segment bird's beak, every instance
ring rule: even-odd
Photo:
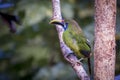
[[[64,20],[58,20],[54,19],[52,20],[48,23],[53,24],[64,26],[63,21]]]

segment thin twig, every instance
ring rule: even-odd
[[[76,62],[74,61],[78,61],[78,60],[74,54],[69,54],[72,53],[73,53],[73,51],[69,49],[71,48],[67,47],[63,40],[62,36],[64,31],[64,30],[60,25],[56,25],[56,28],[57,30],[60,43],[60,46],[64,57],[72,66],[78,76],[81,80],[90,80],[90,79],[83,67],[81,63],[79,62],[74,63]],[[52,0],[53,15],[52,18],[53,19],[61,20],[62,19],[60,5],[60,0]]]

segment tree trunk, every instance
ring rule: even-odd
[[[115,66],[115,32],[116,16],[116,0],[95,0],[95,37],[94,54],[94,80],[114,80]]]

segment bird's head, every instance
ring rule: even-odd
[[[62,26],[64,29],[65,30],[66,30],[68,26],[68,22],[67,24],[64,20],[60,20],[54,19],[50,21],[50,24],[53,24]]]

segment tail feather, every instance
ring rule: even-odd
[[[88,63],[89,73],[91,76],[91,65],[90,56],[88,59]]]

